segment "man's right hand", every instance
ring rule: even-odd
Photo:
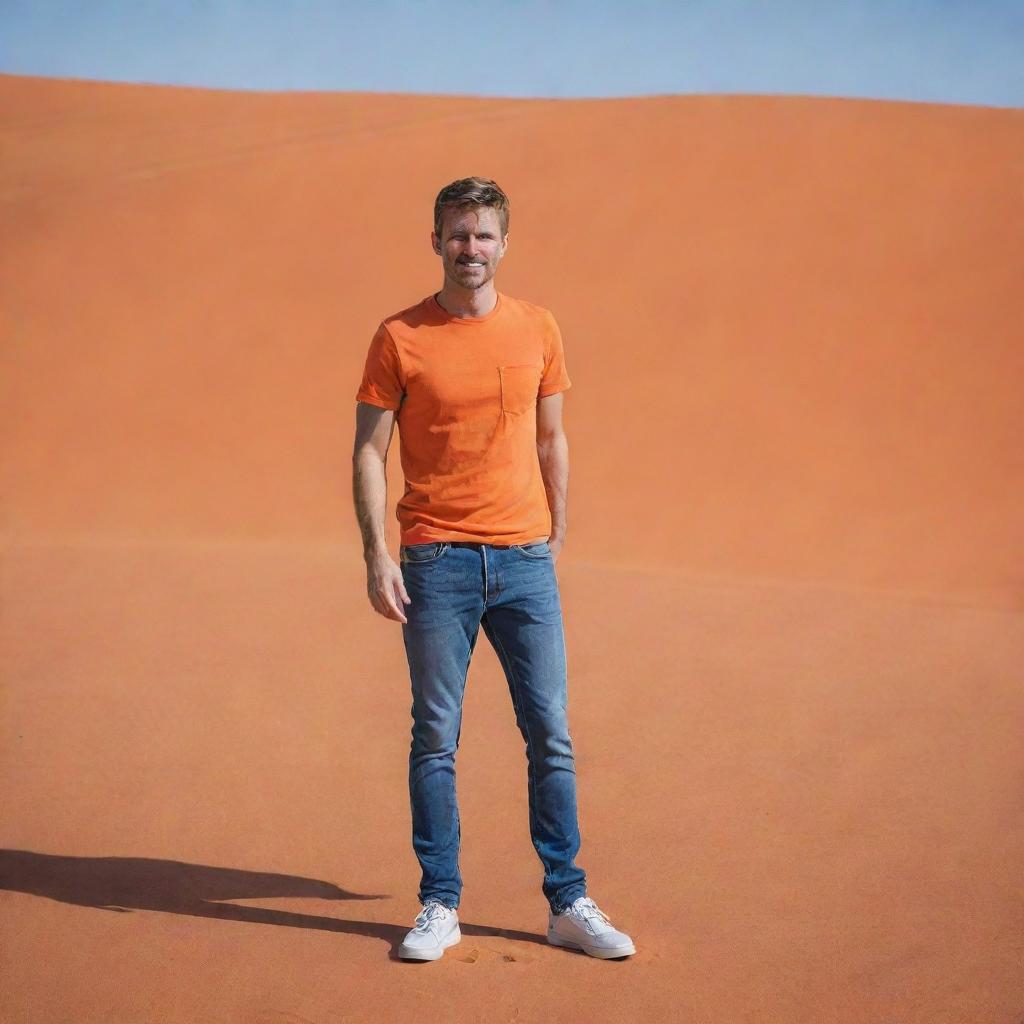
[[[375,611],[391,620],[407,623],[407,619],[399,602],[406,604],[412,603],[406,591],[400,566],[386,552],[367,562],[367,586],[369,599]]]

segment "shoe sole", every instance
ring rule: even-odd
[[[623,946],[606,948],[585,946],[568,939],[555,932],[548,931],[547,941],[554,946],[579,950],[584,952],[593,957],[606,959],[611,958],[617,958],[635,954],[636,950],[633,942]]]
[[[404,944],[399,948],[398,956],[402,959],[432,961],[442,957],[446,949],[461,942],[461,931],[457,929],[438,945],[432,948],[408,948]]]

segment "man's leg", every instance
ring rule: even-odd
[[[575,761],[567,718],[567,672],[562,615],[554,564],[546,543],[519,548],[487,548],[489,575],[497,587],[488,589],[488,603],[481,623],[504,668],[519,728],[526,743],[531,838],[544,868],[543,892],[552,910],[557,913],[586,893],[586,873],[574,863],[581,841],[577,813]]]
[[[403,580],[412,603],[402,606],[408,622],[401,624],[412,686],[412,735],[409,759],[409,779],[413,847],[421,867],[420,903],[433,898],[452,908],[458,908],[463,886],[458,864],[461,833],[455,781],[455,756],[460,740],[464,691],[470,659],[476,642],[483,601],[480,580],[480,554],[470,548],[454,548],[440,542],[403,547],[400,555]]]

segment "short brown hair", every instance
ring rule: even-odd
[[[507,234],[510,215],[510,206],[508,198],[501,188],[492,180],[480,177],[469,177],[454,181],[446,186],[439,192],[434,205],[434,231],[440,238],[445,208],[462,209],[475,206],[487,206],[496,210],[500,222],[502,238]]]

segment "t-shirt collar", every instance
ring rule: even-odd
[[[436,293],[430,294],[428,302],[435,314],[447,322],[471,325],[483,323],[490,320],[498,314],[502,305],[502,296],[499,290],[496,294],[496,302],[491,311],[481,317],[455,317],[438,302]]]

